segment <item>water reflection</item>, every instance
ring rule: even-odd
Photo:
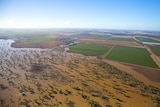
[[[10,39],[0,39],[0,56],[1,60],[7,58],[11,56],[13,56],[13,54],[22,55],[24,55],[24,52],[26,55],[26,53],[30,54],[31,53],[38,53],[39,54],[43,51],[49,52],[51,50],[49,49],[32,48],[15,48],[11,47],[12,43],[16,42],[15,41]]]
[[[0,49],[3,48],[7,49],[11,48],[11,44],[15,42],[14,40],[8,39],[0,39]]]

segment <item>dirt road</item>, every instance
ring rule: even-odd
[[[144,82],[145,83],[149,85],[153,85],[160,88],[160,70],[156,69],[149,68],[141,66],[134,65],[121,62],[110,60],[103,60],[106,62],[114,66],[119,69],[124,71],[132,75],[139,80]]]
[[[158,66],[160,69],[160,60],[158,56],[153,53],[149,47],[145,45],[145,47],[147,50],[151,55],[150,55],[155,62]]]

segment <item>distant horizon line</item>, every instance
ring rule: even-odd
[[[102,30],[100,29],[107,30],[122,30],[135,31],[156,31],[160,32],[160,30],[154,29],[155,30],[151,29],[132,29],[128,28],[130,29],[124,28],[96,28],[82,27],[72,27],[74,28],[70,27],[69,28],[65,27],[67,28],[63,27],[48,27],[44,28],[46,27],[42,28],[35,27],[31,28],[1,28],[0,26],[0,29],[25,29],[23,30],[27,29],[25,30],[30,29],[38,29],[36,30],[41,29],[93,29]]]

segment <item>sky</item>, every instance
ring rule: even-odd
[[[160,0],[0,0],[0,28],[94,28],[117,29],[123,29],[144,30],[160,30]]]

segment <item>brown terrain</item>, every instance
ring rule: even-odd
[[[47,48],[51,48],[61,45],[59,44],[63,44],[59,41],[54,41],[40,42],[42,41],[38,42],[26,42],[22,41],[18,41],[14,43],[13,42],[12,47],[21,48],[42,48],[42,49]]]
[[[145,67],[132,64],[128,64],[128,63],[121,62],[110,60],[106,60],[104,61],[116,67],[117,68],[122,70],[132,75],[139,80],[140,80],[149,85],[153,85],[160,88],[160,69],[156,69]]]
[[[38,106],[47,107],[52,107],[56,106],[61,107],[81,107],[83,106],[88,107],[92,106],[97,107],[106,107],[104,106],[112,107],[116,106],[123,107],[134,107],[132,106],[140,107],[147,106],[151,107],[155,107],[160,104],[159,94],[160,93],[157,88],[147,85],[141,82],[132,76],[118,69],[113,66],[106,63],[94,57],[85,56],[81,55],[57,52],[49,50],[45,51],[42,50],[28,51],[21,50],[13,51],[10,50],[6,57],[2,59],[0,70],[1,68],[0,77],[0,103],[1,107],[11,106],[18,107],[34,107]]]
[[[160,70],[135,65],[116,61],[99,59],[96,57],[86,56],[78,54],[74,54],[65,52],[61,52],[55,51],[51,49],[46,50],[38,49],[33,50],[4,50],[4,54],[1,58],[0,67],[0,107],[66,107],[160,107]],[[97,43],[113,45],[136,46],[140,46],[140,44],[133,42],[112,41],[106,40],[98,40],[86,38],[82,38],[78,40],[81,43]],[[54,43],[32,43],[34,44],[20,43],[20,42],[12,46],[17,47],[45,48],[49,48],[53,46],[57,46],[60,42]]]

